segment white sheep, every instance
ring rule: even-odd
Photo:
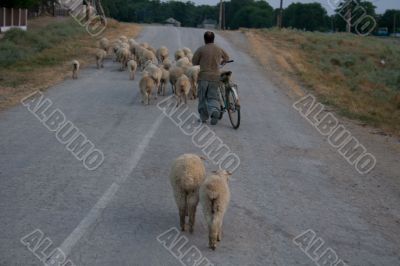
[[[79,70],[80,68],[80,64],[78,60],[73,60],[72,63],[72,78],[74,79],[78,79]]]
[[[123,71],[127,66],[127,64],[131,57],[131,53],[130,53],[129,49],[125,48],[121,48],[119,51],[118,56],[119,54],[119,58],[121,65],[121,71]]]
[[[188,58],[191,64],[193,59],[193,55],[194,54],[190,53],[186,55],[186,58]]]
[[[177,106],[178,106],[182,103],[182,99],[186,105],[187,103],[187,99],[190,92],[191,85],[190,82],[189,78],[184,74],[183,75],[179,77],[175,84],[175,93],[178,98],[178,101]]]
[[[169,58],[165,58],[167,59],[164,59],[162,63],[163,67],[167,70],[170,70],[171,66],[172,68],[172,63],[170,59]]]
[[[159,91],[158,92],[160,96],[162,94],[164,97],[166,93],[166,88],[168,83],[169,83],[170,74],[168,70],[163,66],[160,68],[162,72],[161,82],[159,87]]]
[[[192,66],[192,65],[187,57],[184,57],[180,59],[176,62],[176,66],[182,68],[186,71],[188,68]]]
[[[192,54],[192,52],[190,48],[185,47],[181,50],[183,51],[185,56],[189,56],[187,55]]]
[[[124,43],[128,43],[128,38],[126,36],[122,35],[119,37],[119,40]]]
[[[139,52],[139,64],[143,70],[143,67],[145,67],[146,62],[150,61],[155,64],[157,61],[156,57],[154,53],[146,49],[141,49]]]
[[[187,69],[185,74],[189,77],[191,85],[191,99],[196,99],[198,94],[198,79],[200,71],[200,66],[193,66]]]
[[[199,188],[205,177],[205,168],[202,158],[194,154],[185,154],[180,156],[173,162],[171,171],[169,176],[175,199],[179,212],[181,230],[185,231],[185,217],[189,215],[189,230],[191,234],[193,232],[195,221],[196,209],[199,202]]]
[[[137,68],[137,63],[136,61],[132,59],[133,60],[128,61],[127,66],[128,66],[128,70],[130,74],[130,79],[133,80],[135,79],[135,75]]]
[[[105,50],[99,49],[96,52],[96,61],[97,69],[103,68],[104,66],[103,61],[104,63],[105,56],[106,58],[107,52]]]
[[[175,53],[175,61],[177,61],[182,58],[185,57],[185,54],[183,50],[177,50]]]
[[[175,93],[176,89],[175,86],[176,82],[184,73],[185,72],[183,68],[177,67],[173,67],[169,70],[170,76],[170,81],[173,93]]]
[[[140,92],[142,96],[142,103],[146,105],[149,105],[150,103],[150,99],[153,91],[155,87],[155,83],[152,77],[147,72],[143,72],[143,75],[139,83]]]
[[[152,77],[156,84],[156,87],[159,88],[160,86],[163,73],[161,69],[150,61],[147,61],[145,65],[145,67],[144,71],[148,72],[151,77]],[[157,99],[157,92],[155,92],[155,99]]]
[[[230,192],[228,184],[228,179],[232,174],[224,170],[220,170],[214,172],[206,178],[204,182],[200,188],[200,202],[202,206],[204,216],[208,226],[209,234],[209,248],[215,251],[217,242],[222,240],[222,228],[223,218],[230,200]]]
[[[140,44],[142,47],[146,49],[149,48],[150,45],[146,42],[144,42]]]
[[[105,50],[107,54],[108,53],[111,46],[110,47],[110,43],[109,40],[105,37],[104,37],[99,41],[99,45],[100,49],[104,50],[104,52]]]
[[[156,56],[158,60],[159,63],[163,63],[165,59],[167,59],[169,55],[169,51],[167,47],[163,46],[161,46],[156,52]]]

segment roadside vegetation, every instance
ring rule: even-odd
[[[268,70],[276,72],[284,83],[298,92],[303,88],[311,91],[323,104],[333,107],[340,114],[351,119],[357,119],[368,125],[381,128],[387,131],[400,135],[400,42],[396,39],[369,37],[362,37],[352,34],[341,33],[331,34],[305,32],[294,30],[263,29],[259,30],[244,30],[250,42],[255,55]]]
[[[71,75],[71,60],[78,59],[83,67],[95,61],[94,56],[97,46],[97,39],[93,38],[77,23],[73,19],[67,18],[39,17],[41,18],[30,20],[29,31],[24,31],[17,29],[13,29],[5,33],[2,39],[0,39],[0,110],[13,105],[18,102],[21,98],[38,89],[43,90],[53,85]],[[136,36],[140,30],[140,27],[134,24],[119,23],[109,19],[105,33],[102,35],[112,40],[121,35],[125,35],[131,37]]]

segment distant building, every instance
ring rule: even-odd
[[[204,20],[203,21],[201,25],[200,23],[200,27],[202,28],[209,29],[216,29],[218,24],[216,20],[210,19],[206,19]]]
[[[181,27],[181,22],[180,22],[175,19],[171,17],[172,18],[168,18],[165,22],[165,24],[170,26]]]

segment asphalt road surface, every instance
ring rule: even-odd
[[[104,163],[97,169],[91,172],[57,140],[54,132],[50,131],[22,104],[0,114],[0,265],[44,265],[40,261],[58,246],[71,260],[65,265],[179,265],[183,263],[158,241],[157,237],[173,227],[179,227],[178,213],[173,197],[168,176],[172,160],[183,153],[202,153],[180,129],[153,104],[145,107],[139,102],[138,79],[130,82],[127,72],[119,72],[117,63],[107,60],[104,69],[98,70],[93,66],[81,71],[79,80],[69,79],[46,92],[45,96],[104,154]],[[378,164],[375,170],[363,177],[337,153],[317,131],[292,108],[293,101],[267,78],[254,59],[218,35],[216,42],[226,50],[236,62],[227,68],[233,71],[240,90],[242,109],[242,124],[239,130],[233,131],[226,116],[213,130],[232,151],[240,157],[241,164],[231,180],[231,201],[223,225],[223,239],[215,252],[208,249],[207,229],[200,206],[193,236],[186,232],[178,235],[187,237],[189,243],[174,253],[181,254],[191,246],[197,247],[195,258],[206,258],[212,265],[317,265],[312,259],[314,250],[318,256],[325,252],[336,253],[338,265],[400,265],[400,217],[399,172],[390,171],[391,164],[380,164],[386,156],[377,154]],[[137,40],[149,42],[154,48],[165,44],[171,51],[186,46],[194,50],[202,44],[202,30],[182,28],[146,26]],[[306,255],[292,240],[308,228],[316,233],[314,240],[319,239]],[[22,242],[28,243],[32,248],[41,237],[49,240],[32,252]],[[217,168],[209,160],[206,165],[209,172]],[[44,234],[36,233],[22,241],[20,240],[37,229]],[[196,113],[196,103],[192,101],[188,105]],[[332,265],[321,260],[318,265]],[[50,240],[52,244],[46,251],[45,246]],[[302,239],[305,244],[310,239]]]

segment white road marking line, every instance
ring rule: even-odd
[[[64,253],[67,258],[72,249],[75,245],[87,231],[92,224],[96,221],[106,207],[113,199],[116,193],[122,184],[126,181],[128,177],[136,167],[142,156],[151,139],[157,131],[165,115],[162,113],[157,119],[143,139],[136,150],[129,160],[130,162],[129,166],[125,172],[111,185],[94,206],[79,224],[73,231],[64,241],[60,246],[60,248]]]

